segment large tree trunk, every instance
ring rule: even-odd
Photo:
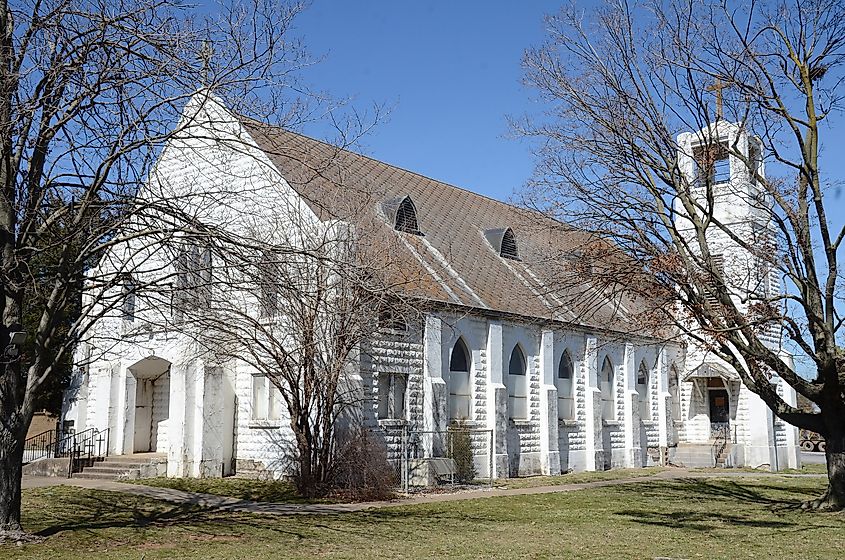
[[[840,510],[845,508],[845,436],[841,433],[835,438],[828,438],[826,442],[826,455],[829,486],[821,505],[826,509],[833,509]]]
[[[24,422],[10,418],[0,424],[0,538],[20,539],[25,536],[21,523],[21,485],[22,463],[25,434]]]
[[[825,436],[825,449],[828,479],[828,488],[820,498],[804,503],[802,507],[809,509],[838,510],[845,509],[845,411],[842,406],[834,406],[832,411],[823,412],[828,432]]]

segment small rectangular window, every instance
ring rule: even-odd
[[[131,322],[135,320],[136,304],[136,288],[131,278],[127,278],[124,282],[122,289],[123,296],[122,307],[122,316],[124,320]]]
[[[258,272],[259,278],[259,312],[261,317],[275,317],[278,312],[278,293],[279,289],[278,282],[279,276],[275,268],[272,257],[273,256],[267,255],[261,264]]]
[[[725,183],[730,180],[730,155],[727,142],[721,142],[715,145],[710,145],[700,146],[693,149],[693,159],[695,160],[697,172],[696,182],[698,187],[702,187],[709,183],[710,185]]]
[[[378,373],[378,419],[405,419],[405,398],[407,383],[407,377],[405,374],[386,372]]]

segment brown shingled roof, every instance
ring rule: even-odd
[[[425,280],[411,289],[412,294],[432,301],[540,319],[575,323],[614,330],[629,330],[632,326],[618,304],[584,284],[554,282],[555,275],[561,274],[561,256],[580,250],[590,240],[587,235],[536,212],[523,209],[282,129],[244,119],[244,127],[294,190],[298,192],[321,219],[341,219],[357,225],[377,223],[377,236],[400,236],[396,247],[403,252],[401,265]],[[416,207],[421,236],[394,231],[389,215],[406,195],[410,197]],[[520,260],[501,258],[488,239],[500,239],[503,228],[512,228],[517,241]]]

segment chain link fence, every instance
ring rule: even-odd
[[[388,460],[395,469],[401,490],[405,493],[443,487],[451,488],[481,486],[492,486],[493,481],[490,475],[493,470],[493,430],[458,426],[441,431],[418,430],[404,425],[388,431],[383,431],[388,449]]]

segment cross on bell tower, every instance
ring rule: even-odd
[[[712,85],[705,87],[706,91],[713,91],[716,95],[716,115],[717,119],[723,118],[723,90],[728,87],[727,83],[722,81],[720,77],[716,77],[715,81]]]
[[[214,56],[214,49],[210,39],[205,39],[198,54],[198,59],[202,65],[201,70],[201,78],[203,86],[209,86],[209,76],[211,72],[211,62]]]

